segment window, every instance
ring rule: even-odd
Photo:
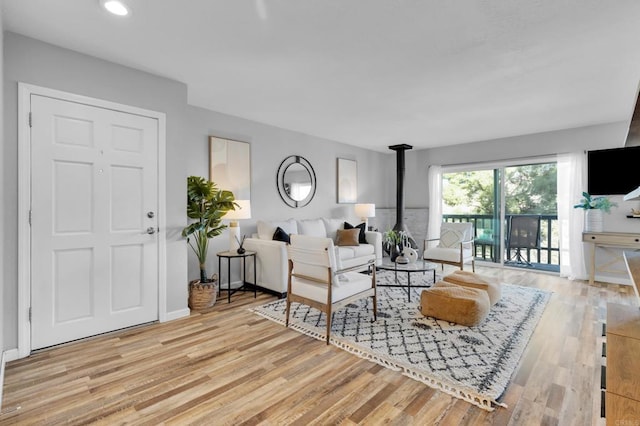
[[[557,206],[557,168],[556,161],[548,161],[525,164],[501,164],[468,166],[464,168],[456,167],[443,167],[442,180],[442,205],[443,221],[456,222],[473,222],[475,228],[476,256],[478,260],[551,271],[559,271],[559,264]],[[519,249],[520,258],[516,258],[514,252],[506,247],[508,226],[511,216],[535,215],[540,217],[540,245],[536,248]]]

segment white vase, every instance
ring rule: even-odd
[[[603,223],[604,219],[603,215],[603,211],[599,209],[586,209],[585,212],[585,223],[584,228],[586,232],[603,232]]]

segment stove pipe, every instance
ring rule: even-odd
[[[397,185],[396,192],[396,223],[392,229],[396,231],[405,231],[408,237],[409,242],[412,248],[417,248],[417,245],[415,241],[412,237],[407,227],[403,222],[404,204],[404,188],[405,166],[405,151],[413,148],[411,145],[403,144],[395,145],[387,147],[396,152]]]

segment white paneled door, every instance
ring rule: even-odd
[[[157,226],[158,196],[158,119],[32,94],[31,99],[31,318],[31,348],[37,349],[151,321],[158,320],[158,249]]]

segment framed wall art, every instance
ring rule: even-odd
[[[222,138],[214,136],[209,136],[209,179],[215,183],[219,189],[232,191],[236,200],[251,200],[251,170],[250,147],[249,143]]]
[[[357,161],[339,158],[337,160],[337,203],[357,203]]]

